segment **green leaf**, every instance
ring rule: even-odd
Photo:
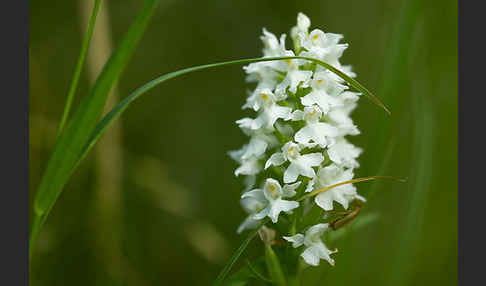
[[[103,111],[109,91],[114,86],[128,62],[148,23],[159,0],[145,0],[140,11],[119,46],[113,53],[101,72],[88,96],[83,99],[72,119],[61,136],[57,138],[49,161],[42,178],[34,201],[34,218],[30,235],[29,248],[30,257],[37,234],[71,174],[74,169],[73,166],[77,165],[80,155],[95,127],[97,122]]]
[[[75,69],[70,87],[68,93],[67,99],[58,129],[57,137],[61,134],[69,114],[70,110],[81,72],[91,40],[94,29],[96,18],[100,8],[102,0],[96,0],[89,20],[88,27],[83,40],[82,46],[78,60]]]
[[[261,226],[263,226],[268,220],[269,219],[264,219],[259,227],[252,231],[250,233],[233,255],[220,273],[217,277],[213,283],[213,286],[221,285],[227,275],[237,260],[241,255],[253,238],[255,237],[259,230]]]

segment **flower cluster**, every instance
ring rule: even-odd
[[[250,141],[239,150],[229,152],[230,156],[240,164],[235,171],[235,176],[244,175],[246,187],[241,197],[241,204],[249,215],[239,227],[238,232],[258,226],[263,218],[268,217],[274,224],[295,214],[298,209],[302,208],[299,214],[305,216],[306,212],[314,203],[325,211],[333,211],[333,202],[338,202],[345,210],[353,199],[365,200],[358,195],[355,187],[351,184],[342,185],[321,193],[310,199],[296,201],[304,194],[354,178],[353,169],[360,166],[356,160],[362,150],[347,141],[344,136],[360,134],[349,115],[356,106],[360,94],[348,91],[348,87],[342,79],[328,69],[304,59],[287,59],[275,61],[256,62],[244,67],[248,81],[257,83],[256,88],[249,94],[243,107],[258,112],[255,118],[248,117],[235,121],[244,133],[250,137]],[[315,29],[309,32],[310,22],[309,18],[300,12],[297,18],[297,24],[290,32],[295,50],[287,50],[285,45],[286,35],[282,34],[279,39],[273,34],[264,29],[262,39],[264,46],[263,51],[264,57],[302,56],[317,59],[327,63],[342,71],[351,77],[355,76],[350,67],[341,65],[339,59],[348,45],[339,43],[343,35],[328,33]],[[330,251],[322,241],[322,235],[328,229],[328,224],[321,223],[308,227],[305,234],[296,234],[284,237],[294,248],[306,246],[301,255],[309,265],[318,265],[321,258],[334,265],[330,255],[335,251]]]

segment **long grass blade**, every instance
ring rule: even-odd
[[[97,16],[101,5],[102,0],[95,0],[95,3],[89,21],[88,25],[82,45],[79,57],[76,65],[71,84],[69,89],[67,98],[66,102],[58,129],[57,133],[57,137],[60,135],[68,118],[72,103],[77,87],[79,79],[81,72],[91,40],[95,25]]]
[[[268,220],[264,219],[260,225],[260,226],[255,229],[252,231],[250,233],[247,237],[239,247],[230,259],[213,283],[213,286],[217,286],[222,284],[222,283],[234,264],[244,251],[253,238],[255,237],[259,230]]]
[[[30,257],[37,234],[54,204],[59,196],[73,169],[72,166],[77,164],[79,156],[96,125],[103,111],[109,92],[119,78],[135,49],[159,1],[157,0],[145,0],[142,4],[141,9],[123,39],[119,46],[113,53],[101,72],[88,96],[83,99],[72,119],[65,129],[63,134],[57,138],[49,161],[40,183],[34,202],[34,217],[30,234],[29,249]]]
[[[352,78],[348,76],[343,72],[328,64],[319,60],[303,57],[297,57],[304,59],[311,60],[315,62],[320,65],[325,67],[343,79],[351,86],[356,89],[362,93],[370,99],[376,104],[382,108],[390,115],[391,115],[391,113],[387,107],[373,94],[366,88],[359,83],[359,82]]]
[[[184,69],[163,75],[149,82],[136,90],[117,105],[108,113],[104,117],[97,126],[90,139],[87,143],[83,152],[80,156],[78,163],[84,158],[100,137],[110,125],[112,121],[119,117],[126,108],[136,99],[146,92],[165,81],[176,77],[182,75],[193,72],[222,66],[240,64],[245,64],[257,62],[271,61],[291,59],[305,59],[316,63],[325,67],[340,76],[352,86],[376,102],[380,101],[369,91],[356,81],[337,69],[326,63],[312,58],[293,56],[295,57],[273,57],[265,58],[243,59],[211,64],[203,65]],[[383,106],[383,108],[388,111],[381,102],[376,105]],[[77,168],[77,163],[73,168]]]

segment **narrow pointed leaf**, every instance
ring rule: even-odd
[[[31,253],[36,236],[47,216],[60,194],[78,160],[81,153],[90,135],[93,131],[103,111],[110,90],[116,83],[134,51],[136,46],[144,31],[159,0],[146,0],[142,3],[142,7],[123,39],[119,46],[113,53],[101,72],[89,94],[83,99],[70,122],[55,142],[52,153],[38,188],[34,202],[34,218],[31,229],[29,247]]]
[[[94,6],[89,21],[88,25],[82,45],[80,53],[75,69],[70,87],[68,93],[65,106],[63,112],[60,123],[58,128],[57,135],[58,136],[60,135],[68,118],[74,95],[76,91],[79,79],[81,72],[91,40],[95,25],[97,16],[101,5],[102,0],[95,0]]]
[[[255,237],[259,230],[261,226],[265,224],[268,220],[264,219],[260,225],[260,226],[253,230],[243,242],[230,259],[213,283],[213,286],[223,285],[222,284],[222,283],[229,272],[237,260],[241,255],[244,251],[253,238]]]

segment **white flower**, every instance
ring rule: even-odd
[[[298,42],[298,41],[297,37],[299,33],[307,33],[311,23],[310,19],[304,14],[302,13],[298,13],[297,20],[297,25],[291,29],[291,37],[293,38],[294,42]]]
[[[315,72],[312,80],[310,84],[312,91],[303,97],[301,99],[301,103],[305,106],[311,106],[315,104],[318,105],[324,114],[327,114],[329,110],[333,107],[341,106],[344,104],[342,99],[339,96],[340,93],[348,87],[341,84],[333,78],[334,74],[326,70],[326,71]]]
[[[260,211],[252,216],[252,219],[256,220],[260,220],[267,216],[270,217],[273,223],[277,223],[280,212],[289,212],[299,206],[299,202],[293,201],[284,200],[281,198],[286,198],[294,196],[296,194],[295,189],[299,186],[301,182],[296,183],[291,185],[286,185],[282,188],[277,180],[270,178],[269,177],[266,181],[263,189],[255,189],[251,191],[244,193],[241,198],[243,199],[248,198],[253,198],[258,199],[261,203],[264,197],[266,206]]]
[[[247,192],[245,197],[240,200],[241,204],[243,208],[249,215],[237,229],[237,233],[241,233],[244,229],[251,229],[257,227],[260,221],[254,218],[254,214],[259,212],[266,207],[267,201],[263,193],[259,192],[255,192],[251,193]]]
[[[247,102],[243,105],[243,108],[251,108],[256,111],[258,111],[262,108],[269,108],[273,105],[278,101],[285,99],[287,97],[279,97],[273,93],[271,89],[269,88],[256,88],[254,92],[247,98]]]
[[[298,33],[298,37],[300,40],[300,45],[306,49],[306,51],[303,51],[300,55],[308,57],[315,58],[330,64],[335,67],[340,68],[339,59],[344,51],[348,46],[348,44],[337,44],[342,39],[342,35],[330,33],[325,33],[319,29],[315,29],[309,34],[302,32]]]
[[[276,79],[279,75],[278,71],[286,72],[288,66],[282,61],[268,61],[266,62],[258,62],[249,64],[243,68],[250,76],[246,79],[249,81],[259,81],[258,88],[274,88],[277,83]],[[286,51],[285,44],[286,35],[282,34],[279,42],[274,34],[269,32],[264,27],[261,39],[264,45],[263,51],[264,57],[277,57],[286,56],[290,51]]]
[[[360,166],[356,159],[362,152],[362,149],[357,147],[350,143],[343,137],[340,137],[335,140],[335,142],[329,146],[327,152],[331,161],[332,161],[337,165],[344,167],[351,168],[356,168]]]
[[[255,175],[259,173],[262,169],[257,157],[253,156],[245,160],[242,160],[240,167],[238,167],[235,171],[235,176],[237,176],[241,174],[246,175]]]
[[[256,183],[256,175],[247,175],[244,179],[243,181],[245,186],[244,192],[251,190],[255,185]]]
[[[302,88],[308,87],[309,80],[312,76],[312,71],[299,69],[299,65],[300,66],[306,63],[306,60],[296,59],[289,59],[282,61],[287,63],[286,75],[282,82],[276,86],[275,94],[282,96],[286,93],[287,87],[291,93],[297,93],[297,88],[300,83]],[[285,56],[295,56],[294,51],[287,51]]]
[[[267,129],[273,130],[274,128],[273,126],[278,119],[289,120],[290,120],[290,115],[293,109],[275,104],[270,107],[265,109],[255,120],[255,127],[259,128],[263,127]]]
[[[292,109],[289,107],[281,106],[277,104],[278,99],[276,95],[269,89],[262,89],[255,93],[247,99],[247,102],[244,106],[245,108],[250,107],[257,111],[261,111],[256,119],[246,118],[241,119],[236,121],[242,129],[246,129],[255,130],[262,128],[269,130],[274,130],[273,124],[279,119],[290,120],[290,117]]]
[[[317,205],[326,211],[333,210],[333,201],[340,203],[347,210],[350,201],[354,199],[359,199],[364,201],[365,199],[357,194],[356,189],[352,184],[347,184],[338,186],[320,193],[314,199]],[[308,192],[326,187],[350,180],[352,179],[354,175],[352,169],[345,170],[332,163],[331,165],[319,169],[316,178],[310,181],[305,191]]]
[[[255,151],[249,151],[249,146],[248,144],[242,147],[244,148],[237,150],[227,152],[233,160],[237,161],[240,165],[234,172],[235,176],[241,175],[255,175],[259,173],[262,169],[262,167],[259,161],[260,158],[251,153]],[[250,153],[251,155],[245,156]]]
[[[307,263],[314,266],[318,266],[321,258],[327,261],[334,267],[335,263],[334,260],[330,256],[330,255],[337,252],[337,250],[332,251],[328,249],[321,239],[322,234],[329,229],[328,223],[321,223],[311,227],[306,231],[305,235],[301,234],[297,234],[293,236],[289,237],[285,236],[283,238],[288,241],[292,243],[292,247],[297,248],[303,245],[306,247],[301,256],[305,261]]]
[[[294,139],[296,142],[308,147],[313,146],[313,142],[319,145],[323,148],[332,142],[333,138],[338,135],[338,129],[329,124],[324,122],[320,122],[322,112],[317,105],[313,105],[304,108],[304,112],[297,110],[292,114],[293,120],[305,120],[307,124],[296,133]]]
[[[268,65],[265,65],[266,62],[256,62],[243,67],[243,68],[248,75],[245,80],[248,82],[257,82],[257,88],[263,89],[264,88],[269,88],[273,89],[278,83],[279,73]]]
[[[254,156],[254,157],[258,158],[262,156],[264,153],[268,145],[268,143],[256,137],[255,137],[251,139],[250,140],[249,144],[245,144],[241,149],[237,150],[229,151],[228,154],[236,161],[241,163],[242,161],[247,160]]]
[[[260,37],[263,43],[264,43],[264,47],[263,51],[264,57],[276,57],[284,55],[285,51],[286,51],[285,44],[286,35],[282,34],[279,41],[276,36],[272,33],[263,28],[263,36]]]
[[[312,178],[315,177],[315,172],[311,167],[319,166],[324,159],[323,155],[320,153],[314,153],[306,154],[302,155],[299,153],[301,149],[299,145],[293,142],[287,142],[282,148],[283,152],[279,152],[275,153],[269,158],[265,164],[265,170],[272,165],[278,166],[282,164],[287,161],[290,161],[290,165],[288,167],[285,171],[283,177],[284,183],[290,183],[295,182],[299,175],[301,175]]]
[[[353,111],[356,106],[356,102],[359,98],[358,93],[346,91],[340,95],[344,103],[343,105],[331,109],[327,115],[329,123],[337,128],[339,136],[352,135],[361,134],[356,125],[354,125],[353,121],[350,117],[350,113]]]

